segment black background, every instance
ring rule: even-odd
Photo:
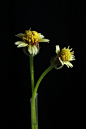
[[[23,33],[31,27],[31,29],[43,34],[45,38],[50,39],[50,43],[40,43],[40,50],[39,54],[34,57],[35,84],[44,70],[50,65],[50,61],[51,57],[55,55],[55,45],[59,45],[61,48],[70,46],[74,51],[76,60],[72,62],[74,66],[73,68],[68,68],[65,66],[59,70],[54,69],[49,72],[42,81],[39,87],[38,92],[38,115],[39,129],[45,129],[68,128],[76,128],[85,127],[86,117],[86,112],[85,114],[86,106],[86,75],[86,50],[85,46],[86,42],[86,2],[82,1],[80,2],[77,0],[66,1],[54,0],[45,0],[47,1],[41,0],[21,0],[9,1],[1,0],[0,3],[0,63],[0,121],[0,128],[30,128],[31,124],[30,117],[30,108],[31,88],[29,64],[29,57],[24,54],[22,48],[18,48],[13,44],[20,39],[14,36],[19,33]]]

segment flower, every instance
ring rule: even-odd
[[[25,31],[25,34],[21,33],[20,33],[14,36],[20,37],[18,38],[22,38],[23,41],[19,41],[15,42],[15,45],[18,45],[17,48],[23,47],[27,47],[28,48],[28,52],[33,55],[36,55],[39,51],[39,42],[45,42],[49,43],[49,39],[44,39],[44,37],[45,36],[41,35],[42,34],[35,31],[31,31],[31,27],[30,29]]]
[[[59,54],[59,59],[62,65],[66,64],[65,65],[69,68],[70,66],[72,68],[73,67],[72,63],[69,62],[75,60],[74,51],[71,52],[72,48],[70,50],[69,47],[71,46],[68,46],[68,48],[64,47],[61,51],[60,53],[60,49],[59,45],[56,45],[56,52],[58,56]]]

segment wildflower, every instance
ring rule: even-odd
[[[21,33],[17,34],[16,36],[20,38],[22,38],[23,41],[19,41],[15,42],[15,45],[18,45],[17,48],[23,47],[27,47],[28,48],[28,52],[33,55],[36,55],[39,51],[39,42],[45,42],[49,43],[49,39],[44,39],[44,37],[45,36],[41,35],[42,34],[35,31],[31,31],[31,27],[30,29],[25,31],[25,34]]]
[[[69,68],[70,66],[72,68],[73,67],[72,63],[69,62],[75,60],[74,51],[71,52],[72,48],[70,50],[68,45],[68,48],[66,48],[64,47],[60,52],[60,48],[59,45],[56,45],[56,52],[57,56],[56,54],[53,58],[52,56],[50,63],[51,62],[52,67],[53,67],[57,69],[59,69],[63,67],[65,63],[65,65]]]
[[[69,68],[70,66],[72,68],[73,67],[72,63],[69,62],[75,60],[74,51],[71,52],[72,48],[70,50],[69,47],[71,46],[68,46],[68,48],[64,47],[61,51],[60,53],[60,49],[59,45],[56,45],[56,53],[59,54],[59,59],[62,65],[66,64],[65,65]]]

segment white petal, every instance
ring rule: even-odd
[[[56,45],[56,53],[58,54],[60,52],[60,48],[59,45]]]
[[[38,48],[37,50],[36,46],[29,46],[28,49],[29,53],[35,55],[38,53]]]
[[[18,48],[27,46],[29,44],[21,43],[23,44],[20,44],[16,47]]]
[[[37,54],[38,52],[38,50],[36,46],[34,46],[34,53]]]
[[[64,64],[67,65],[68,69],[70,66],[72,68],[73,67],[72,63],[71,63],[68,61],[64,61]]]
[[[34,46],[31,46],[32,53],[34,56],[35,53]]]
[[[26,42],[21,41],[18,41],[14,43],[16,44],[14,45],[19,45]]]
[[[64,65],[64,63],[59,56],[59,59],[62,65]]]
[[[35,45],[33,46],[32,47],[32,51],[33,55],[35,55],[39,52],[38,51]]]
[[[63,48],[66,49],[66,47]]]
[[[48,42],[48,44],[50,40],[48,39],[39,39],[38,42]]]
[[[43,34],[42,36],[41,33],[37,33],[40,34],[40,39],[44,38]]]
[[[31,46],[29,46],[28,49],[29,53],[32,54]]]
[[[71,55],[72,58],[76,56],[72,55]]]
[[[71,59],[70,60],[70,61],[77,60],[73,58]]]
[[[71,55],[70,61],[76,60],[74,55]]]
[[[20,34],[15,35],[16,37],[23,38],[24,34],[22,33],[18,33]]]

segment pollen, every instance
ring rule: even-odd
[[[72,55],[73,55],[74,52],[69,52],[73,49],[69,49],[69,45],[67,49],[65,48],[62,49],[60,53],[60,58],[61,56],[62,61],[69,61],[70,60]]]
[[[26,30],[24,35],[23,38],[23,42],[24,40],[27,44],[28,42],[28,45],[32,45],[30,46],[36,45],[36,44],[40,38],[40,34],[39,34],[35,31],[31,31],[31,29],[27,30]]]

